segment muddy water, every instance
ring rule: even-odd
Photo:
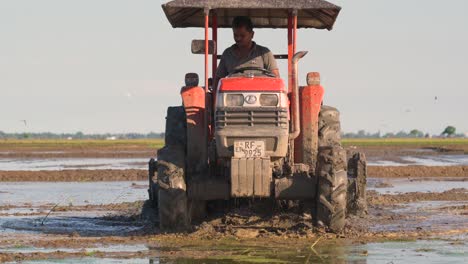
[[[116,170],[139,169],[147,169],[148,158],[77,158],[72,157],[68,158],[0,158],[0,171],[42,171],[71,170],[75,169],[96,170],[102,170],[111,169]],[[427,156],[404,156],[397,159],[393,158],[389,160],[382,158],[368,159],[368,165],[373,166],[406,166],[410,165],[429,166],[453,166],[468,165],[468,155],[442,155],[438,156],[432,155]]]
[[[419,240],[413,241],[370,243],[363,245],[345,245],[337,244],[324,246],[306,247],[301,245],[294,249],[287,250],[280,248],[261,246],[236,246],[224,248],[210,248],[218,252],[210,256],[193,258],[181,257],[169,258],[165,256],[169,249],[159,248],[148,248],[144,246],[135,246],[134,250],[150,255],[163,255],[162,257],[150,256],[126,259],[118,258],[97,258],[91,256],[99,252],[106,252],[105,248],[88,248],[84,250],[88,256],[81,258],[69,258],[53,260],[33,261],[25,261],[21,263],[62,263],[341,263],[412,263],[416,264],[437,263],[466,263],[468,256],[468,245],[458,240]],[[107,251],[109,253],[121,251],[130,254],[131,247],[117,247]],[[63,252],[78,252],[73,250],[59,249]],[[209,249],[197,248],[201,251]]]
[[[129,203],[146,199],[146,188],[142,188],[146,182],[88,182],[84,183],[72,182],[23,182],[19,183],[2,183],[0,195],[0,231],[5,232],[26,231],[47,233],[66,234],[76,232],[81,235],[98,235],[127,234],[140,230],[142,225],[136,225],[127,221],[122,221],[118,219],[105,219],[105,217],[116,213],[117,208],[113,208],[112,204]],[[96,206],[84,210],[74,211],[74,207],[96,205],[102,206],[111,205],[102,209]],[[54,211],[57,207],[61,210]]]
[[[468,165],[468,155],[422,155],[418,156],[404,156],[400,157],[388,159],[375,157],[375,158],[370,157],[368,160],[368,165],[373,166],[406,166],[410,165],[429,166],[447,166]]]
[[[132,182],[73,183],[13,183],[4,188],[13,195],[8,202],[8,208],[0,218],[0,254],[14,255],[24,258],[24,263],[126,263],[322,263],[464,263],[468,257],[468,240],[466,234],[468,228],[467,201],[420,201],[384,207],[371,207],[371,214],[377,218],[369,220],[368,229],[377,234],[397,234],[399,241],[374,242],[366,240],[356,242],[352,239],[327,240],[319,241],[318,236],[305,239],[284,238],[284,242],[262,238],[247,238],[227,236],[219,241],[206,240],[189,235],[186,239],[174,237],[160,238],[156,235],[146,237],[145,225],[136,219],[125,216],[131,214],[131,206],[123,210],[107,206],[100,211],[98,205],[112,204],[116,202],[130,202],[146,198],[146,190],[135,188]],[[50,207],[57,198],[48,197],[47,193],[57,189],[63,191],[54,193],[59,197],[65,193],[74,197],[76,204],[70,206],[70,210],[60,211],[53,211],[47,216]],[[32,201],[36,208],[32,215],[15,216],[17,212],[27,213],[27,201]],[[438,232],[453,230],[462,230],[462,235],[436,236]],[[405,232],[424,231],[423,239],[418,240],[413,236],[406,238]],[[400,191],[405,183],[397,180],[393,188]],[[54,242],[50,244],[46,240],[69,239],[71,243]],[[100,194],[89,198],[83,194],[95,192]],[[138,195],[120,195],[120,190],[125,194],[127,190]],[[90,204],[96,205],[82,212],[83,207]]]
[[[394,179],[390,178],[386,179],[376,178],[368,178],[368,190],[374,190],[380,193],[384,194],[393,194],[415,192],[443,192],[451,189],[458,188],[464,188],[468,190],[468,178],[442,178],[444,179],[436,178],[431,178],[430,177],[423,179]]]
[[[445,241],[435,240],[417,240],[419,241],[402,242],[369,243],[369,244],[355,247],[351,249],[351,255],[348,259],[352,261],[355,260],[361,260],[365,262],[358,262],[360,263],[411,263],[415,264],[438,263],[467,263],[468,259],[468,245],[464,242],[457,240],[449,240]]]
[[[0,158],[0,171],[37,171],[66,170],[79,169],[96,170],[113,169],[117,170],[134,169],[146,169],[147,167],[148,158]]]
[[[112,169],[116,170],[137,169],[147,169],[148,158],[106,158],[104,157],[98,158],[68,157],[66,158],[0,158],[0,171],[45,171],[68,170],[78,169],[95,170],[101,170]],[[405,156],[396,158],[386,159],[383,157],[369,158],[368,165],[373,166],[406,166],[410,165],[429,166],[457,166],[468,165],[468,155],[430,155],[426,156],[423,155],[419,156]]]
[[[147,181],[136,181],[134,182],[2,182],[0,186],[0,206],[11,205],[26,205],[29,207],[35,207],[46,204],[73,205],[103,204],[129,202],[146,199],[147,195],[146,189]]]
[[[87,252],[97,252],[97,251],[109,253],[116,252],[129,252],[148,251],[149,248],[145,245],[110,245],[112,246],[95,247],[91,247],[84,249]],[[76,249],[70,248],[48,248],[26,247],[16,247],[14,248],[3,248],[2,251],[7,252],[24,253],[22,254],[29,253],[51,253],[55,251],[59,251],[71,253],[72,252],[80,252]],[[81,250],[83,249],[78,249]]]
[[[139,264],[164,263],[157,259],[125,259],[99,258],[83,257],[85,258],[69,259],[55,259],[30,261],[23,261],[20,263],[29,264],[36,264],[57,263],[61,263],[80,264],[84,263],[95,264],[121,264],[119,263],[126,264]],[[166,263],[174,263],[172,260]]]
[[[350,230],[341,237],[324,235],[320,230],[303,234],[298,231],[286,232],[287,228],[275,228],[271,225],[275,222],[243,215],[232,218],[215,218],[199,226],[193,233],[177,235],[162,234],[155,228],[139,218],[142,201],[147,198],[146,181],[128,182],[0,182],[0,261],[20,261],[24,263],[257,263],[468,263],[468,199],[444,199],[443,195],[436,195],[451,189],[468,188],[468,180],[461,177],[453,179],[428,178],[419,180],[399,179],[369,179],[369,190],[376,191],[375,195],[384,201],[380,204],[370,204],[368,218],[349,219]],[[8,154],[0,158],[0,170],[26,171],[75,169],[93,169],[146,168],[147,159],[133,158],[18,158]],[[376,166],[380,162],[394,162],[395,166],[420,164],[426,166],[468,164],[467,155],[429,155],[423,151],[419,156],[404,156],[389,160],[379,159],[372,161]],[[299,230],[304,223],[290,223]],[[413,191],[424,194],[424,200],[418,195],[412,196]],[[289,216],[280,213],[278,222]],[[454,195],[467,195],[462,189]],[[56,155],[61,153],[45,153]]]
[[[100,236],[123,235],[131,234],[141,230],[143,226],[136,223],[132,223],[128,221],[113,220],[109,220],[105,217],[113,212],[106,212],[106,214],[98,213],[88,217],[84,215],[61,215],[53,214],[48,216],[44,215],[37,217],[6,217],[0,220],[0,231],[7,233],[14,233],[18,231],[25,233],[66,234],[70,234],[74,233],[83,236]]]

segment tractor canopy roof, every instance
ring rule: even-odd
[[[340,7],[323,0],[220,0],[174,0],[162,5],[162,7],[169,21],[174,28],[197,27],[204,27],[205,19],[204,21],[205,10],[215,11],[217,16],[217,26],[221,28],[231,28],[232,19],[236,16],[248,16],[252,19],[253,23],[256,28],[288,28],[288,14],[292,11],[297,11],[297,28],[309,28],[326,29],[331,30],[341,9]]]

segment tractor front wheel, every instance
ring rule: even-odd
[[[345,224],[347,199],[347,174],[346,170],[347,166],[346,152],[341,146],[340,112],[334,107],[323,105],[319,113],[318,146],[318,151],[316,173],[318,182],[316,216],[317,224],[325,226],[331,231],[336,233],[342,231]]]
[[[336,233],[341,232],[345,225],[346,207],[347,202],[346,198],[347,190],[346,154],[345,150],[338,146],[334,147],[323,147],[319,149],[317,170],[318,180],[317,221],[318,225],[326,226],[331,231]]]

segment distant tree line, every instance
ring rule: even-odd
[[[408,132],[403,130],[395,133],[391,132],[386,133],[381,135],[381,132],[371,133],[367,132],[364,130],[360,130],[357,132],[343,133],[342,136],[344,138],[422,138],[427,137],[425,138],[436,137],[465,137],[465,134],[461,133],[456,134],[456,128],[452,126],[447,126],[440,135],[432,135],[428,133],[424,133],[423,131],[417,129],[413,129]]]
[[[86,134],[82,132],[70,133],[54,133],[50,132],[32,133],[6,133],[0,130],[0,139],[155,139],[164,138],[164,133],[149,132],[149,133],[115,133],[93,134]]]

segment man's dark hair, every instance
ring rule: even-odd
[[[247,31],[252,32],[253,30],[253,24],[250,18],[246,16],[236,16],[233,20],[232,24],[232,28],[236,28],[245,27]]]

